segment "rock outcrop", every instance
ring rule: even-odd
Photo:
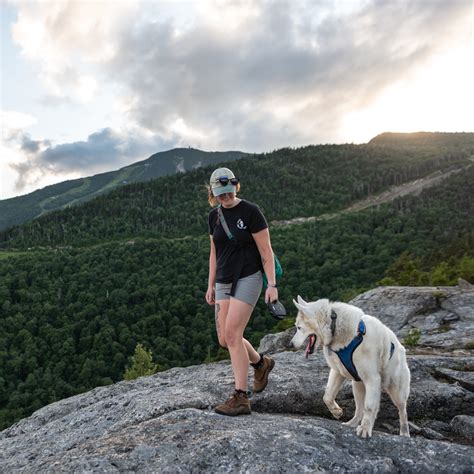
[[[384,472],[472,472],[474,399],[472,374],[474,359],[470,350],[454,351],[455,345],[442,346],[447,352],[442,354],[412,354],[407,358],[413,377],[408,407],[412,438],[398,437],[398,411],[384,394],[373,437],[367,440],[356,437],[355,430],[331,418],[322,398],[329,370],[320,351],[306,360],[302,351],[282,351],[274,354],[276,365],[265,391],[252,397],[252,416],[231,418],[215,414],[211,409],[232,391],[233,379],[229,361],[184,368],[177,368],[151,376],[96,389],[49,405],[0,433],[0,471],[68,471],[108,472],[119,471],[200,472],[293,472],[301,471]],[[342,422],[352,417],[354,406],[350,383],[345,383],[337,399],[345,411]],[[269,352],[283,349],[292,333],[263,338],[262,344]],[[392,315],[392,309],[384,309],[383,315],[388,326],[405,328]],[[471,324],[469,308],[463,313],[454,305],[461,324]],[[359,300],[377,309],[375,292]],[[399,320],[403,322],[410,313],[407,308]],[[404,301],[392,294],[391,301]],[[412,316],[419,322],[420,313]]]
[[[412,328],[418,328],[422,334],[417,349],[435,349],[443,351],[464,350],[474,350],[474,286],[463,284],[452,287],[379,287],[360,295],[350,302],[359,307],[365,312],[378,318],[393,330],[401,338],[406,337]]]

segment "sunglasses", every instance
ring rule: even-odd
[[[221,177],[216,180],[216,181],[220,183],[223,186],[225,186],[229,184],[229,182],[234,186],[236,186],[239,182],[239,178],[231,178],[225,177]]]

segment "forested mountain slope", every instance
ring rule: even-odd
[[[366,145],[325,145],[291,149],[282,149],[268,154],[256,155],[223,165],[231,166],[243,184],[241,196],[260,204],[268,220],[304,217],[339,211],[356,201],[392,186],[425,176],[437,170],[444,171],[461,168],[470,162],[467,152],[440,152],[433,148]],[[137,236],[158,237],[177,237],[187,235],[200,235],[206,231],[208,209],[206,187],[212,167],[204,167],[187,173],[122,187],[83,205],[51,213],[21,227],[16,227],[0,233],[0,248],[22,248],[36,246],[86,245],[116,239],[133,238]]]
[[[219,152],[207,152],[191,148],[178,148],[157,153],[147,159],[116,170],[88,177],[71,180],[52,185],[25,195],[0,201],[0,230],[16,225],[22,224],[48,212],[84,202],[118,187],[131,183],[147,181],[163,176],[191,170],[199,167],[240,158],[246,154],[237,151]]]
[[[225,358],[225,351],[218,348],[214,327],[213,309],[204,302],[209,246],[206,224],[208,208],[204,186],[210,172],[209,168],[124,187],[76,208],[50,214],[30,224],[2,234],[3,246],[11,250],[1,252],[0,286],[0,427],[5,427],[47,403],[96,387],[121,380],[127,362],[138,342],[151,350],[161,369]],[[279,296],[292,313],[291,299],[298,294],[308,299],[323,297],[346,300],[385,279],[424,277],[429,284],[453,284],[459,276],[471,281],[474,276],[474,200],[472,196],[473,165],[422,192],[419,196],[405,196],[387,204],[326,220],[285,227],[271,227],[273,246],[285,270]],[[261,204],[269,221],[282,216],[308,216],[339,210],[370,192],[438,170],[458,169],[470,163],[465,152],[442,154],[391,147],[341,145],[282,150],[250,160],[245,158],[231,164],[243,181],[242,196]],[[245,336],[255,342],[275,325],[260,300]],[[413,261],[424,263],[418,274],[413,271]]]
[[[379,194],[373,194],[364,199],[355,202],[348,207],[335,213],[328,213],[317,216],[305,217],[296,217],[289,220],[271,221],[271,224],[275,226],[301,224],[307,222],[331,219],[343,214],[358,212],[365,209],[394,201],[395,199],[409,195],[417,195],[423,190],[437,185],[447,178],[454,174],[465,172],[474,164],[470,163],[463,167],[451,169],[447,171],[437,171],[425,177],[410,181],[397,186],[393,186]]]
[[[464,151],[474,156],[474,133],[468,132],[451,133],[441,132],[427,132],[405,133],[398,133],[386,132],[378,135],[369,141],[369,144],[396,146],[429,147],[436,149],[440,152],[449,150],[452,151]]]

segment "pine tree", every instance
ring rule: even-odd
[[[127,368],[124,374],[124,380],[132,380],[142,376],[146,376],[151,375],[159,371],[159,366],[152,361],[152,354],[151,350],[147,350],[142,344],[138,343],[135,349],[134,354],[132,358],[132,366],[129,368]]]

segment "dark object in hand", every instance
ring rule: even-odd
[[[271,315],[275,318],[280,320],[286,318],[287,314],[286,310],[283,304],[277,300],[273,302],[268,302],[267,305]]]

